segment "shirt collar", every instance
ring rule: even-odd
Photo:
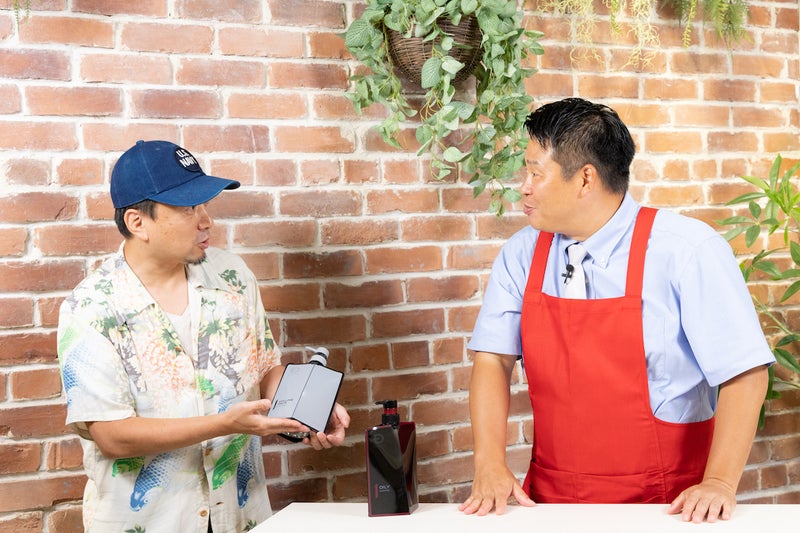
[[[220,290],[229,292],[233,292],[232,288],[219,274],[215,275],[207,268],[207,260],[199,264],[191,264],[187,266],[187,279],[189,286],[198,289],[202,288],[216,290]]]
[[[128,312],[139,313],[151,305],[156,305],[155,301],[125,260],[123,248],[124,248],[124,241],[120,246],[114,260],[119,275],[127,287],[136,287],[140,289],[131,293],[131,298],[125,302]],[[196,265],[187,265],[187,278],[189,286],[195,289],[207,289],[233,292],[232,288],[219,276],[214,276],[206,266],[206,261]]]
[[[116,279],[115,283],[119,286],[129,288],[125,298],[116,303],[123,308],[122,312],[122,316],[134,315],[139,313],[151,305],[155,304],[154,299],[145,288],[128,263],[125,258],[124,251],[124,247],[125,241],[120,246],[116,255],[112,258],[113,264],[113,269],[112,274]]]
[[[639,206],[629,193],[626,193],[618,209],[605,225],[583,242],[593,264],[601,268],[606,268],[613,252],[621,243],[626,234],[630,231],[635,221]],[[566,258],[566,248],[575,241],[559,234],[557,246],[562,256]]]

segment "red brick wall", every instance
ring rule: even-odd
[[[370,127],[382,113],[378,108],[358,118],[344,95],[353,65],[339,36],[360,6],[356,0],[150,0],[138,2],[35,0],[30,18],[16,27],[11,0],[0,0],[0,531],[78,531],[83,476],[78,439],[66,432],[55,350],[57,311],[60,301],[99,259],[119,246],[106,187],[111,167],[120,153],[139,138],[176,140],[198,156],[207,171],[240,180],[244,186],[211,207],[217,219],[214,242],[243,255],[262,281],[264,300],[287,361],[296,360],[305,344],[325,344],[332,350],[332,365],[348,373],[341,397],[354,419],[345,447],[321,454],[273,440],[265,444],[265,457],[275,509],[294,501],[363,499],[364,493],[363,429],[379,419],[376,399],[398,398],[403,416],[419,424],[419,471],[423,501],[460,501],[468,491],[472,468],[467,399],[470,359],[464,347],[480,304],[489,266],[502,242],[525,222],[514,210],[500,221],[485,212],[486,198],[474,199],[463,181],[431,182],[425,160],[385,146]],[[708,29],[697,29],[692,47],[680,48],[680,30],[668,15],[659,21],[662,47],[647,67],[626,66],[628,42],[599,36],[599,59],[570,65],[570,30],[565,18],[534,13],[535,2],[527,2],[528,24],[545,32],[545,53],[527,87],[539,102],[575,95],[610,103],[631,127],[638,147],[632,191],[643,202],[711,221],[731,214],[723,204],[744,190],[739,174],[764,175],[777,152],[793,162],[800,157],[798,1],[752,1],[748,42],[729,54]],[[740,488],[743,501],[800,502],[800,394],[794,392],[773,403]],[[517,384],[508,429],[509,456],[520,474],[525,470],[531,426],[525,389]]]

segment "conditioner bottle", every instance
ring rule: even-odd
[[[396,400],[384,400],[376,403],[384,406],[380,425],[366,429],[365,445],[367,458],[368,501],[369,516],[380,516],[410,514],[418,507],[416,463],[416,438],[415,423],[411,421],[401,422],[398,412]]]

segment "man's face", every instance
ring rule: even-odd
[[[543,231],[572,235],[575,223],[577,198],[583,183],[580,171],[567,179],[563,176],[561,166],[551,159],[550,150],[545,150],[535,139],[531,139],[525,152],[526,168],[526,177],[520,189],[523,199],[523,209],[531,226]]]
[[[207,210],[207,203],[191,207],[184,207],[156,204],[155,220],[150,220],[151,228],[148,233],[154,246],[153,251],[161,256],[182,262],[186,264],[196,264],[204,260],[209,244],[210,230],[213,225],[213,220]]]

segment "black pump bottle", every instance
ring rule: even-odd
[[[369,516],[379,516],[409,514],[417,508],[418,504],[415,443],[416,444],[415,422],[411,421],[401,422],[397,409],[397,400],[384,400],[376,403],[384,407],[380,425],[366,430],[365,444],[367,460],[368,502]]]

